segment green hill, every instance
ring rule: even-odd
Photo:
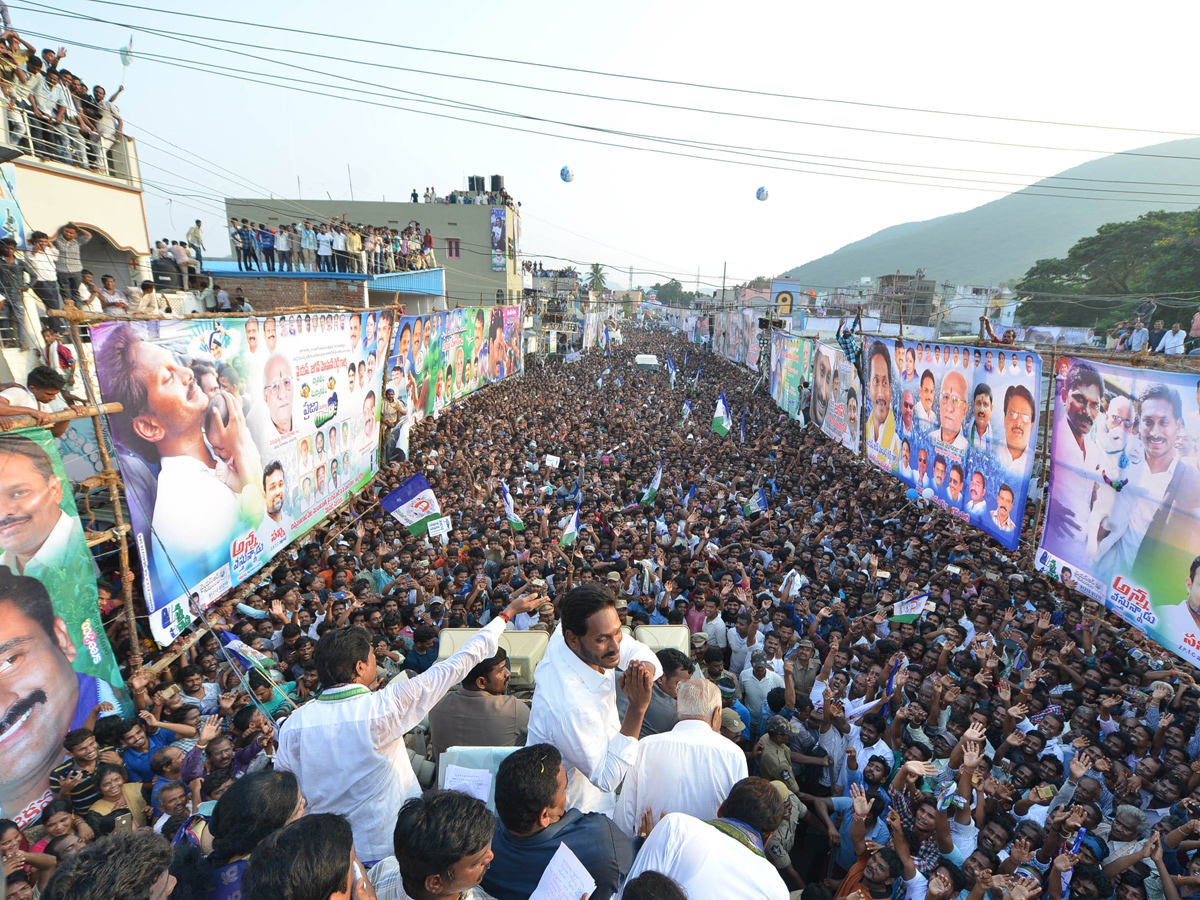
[[[1130,220],[1149,210],[1180,211],[1187,206],[1163,202],[1186,194],[1198,195],[1192,205],[1200,206],[1200,141],[1199,137],[1159,144],[1132,151],[1160,156],[1112,155],[1071,168],[1022,190],[970,210],[925,221],[903,223],[891,226],[786,272],[781,277],[796,278],[813,287],[835,287],[863,276],[874,276],[897,271],[909,273],[921,267],[936,281],[964,284],[991,284],[1018,279],[1039,259],[1062,256],[1078,240],[1105,223]],[[1085,199],[1039,196],[1048,193],[1104,199]],[[1074,183],[1067,178],[1092,180]]]

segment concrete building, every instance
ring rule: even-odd
[[[902,321],[907,325],[928,325],[934,310],[937,284],[935,280],[926,276],[924,270],[917,270],[916,274],[906,275],[899,273],[877,276],[873,293],[867,299],[867,304],[870,308],[879,310],[882,321],[890,323]]]
[[[518,257],[519,212],[513,208],[473,204],[443,203],[407,203],[372,201],[289,200],[265,198],[226,198],[226,218],[244,218],[270,226],[308,221],[314,225],[341,216],[351,223],[401,229],[413,222],[431,230],[434,239],[433,250],[437,265],[445,269],[447,307],[518,303],[522,296],[521,266]],[[500,211],[496,234],[498,253],[493,253],[493,208]]]

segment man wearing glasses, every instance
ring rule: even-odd
[[[959,371],[949,371],[943,379],[940,400],[940,424],[929,433],[929,437],[943,447],[965,454],[968,448],[967,438],[962,432],[962,426],[967,410],[967,385],[964,377]]]
[[[1004,399],[1004,442],[995,448],[996,458],[1006,475],[1018,482],[1024,482],[1031,467],[1033,455],[1029,448],[1029,442],[1036,423],[1036,410],[1031,392],[1023,385],[1012,385],[1007,389]]]
[[[1084,527],[1090,507],[1095,479],[1096,456],[1100,451],[1089,438],[1095,419],[1099,416],[1103,385],[1099,372],[1086,362],[1076,360],[1070,366],[1066,375],[1061,417],[1054,423],[1052,452],[1055,476],[1047,517],[1048,547],[1056,555],[1073,560],[1082,559],[1086,550]]]
[[[291,365],[288,359],[281,353],[276,353],[269,358],[264,369],[264,397],[277,438],[293,433],[293,393],[294,383]]]

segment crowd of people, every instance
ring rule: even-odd
[[[106,175],[114,172],[113,148],[124,139],[123,122],[115,101],[122,92],[123,86],[110,95],[102,85],[96,85],[89,90],[87,84],[65,66],[66,48],[45,48],[40,53],[6,23],[0,42],[0,88],[6,108],[9,139],[36,157],[55,160]]]
[[[0,821],[9,898],[187,897],[528,899],[561,845],[570,849],[596,886],[589,898],[897,898],[1181,900],[1200,896],[1200,696],[1194,671],[1091,602],[1035,573],[1029,540],[1010,553],[936,507],[906,499],[903,484],[779,411],[751,373],[661,332],[627,329],[625,345],[497,383],[412,428],[408,459],[389,463],[355,501],[206,613],[201,639],[151,653],[117,612],[107,624],[127,679],[133,710],[99,708],[93,721],[67,732],[51,782],[53,797],[33,824]],[[494,809],[458,790],[436,790],[434,770],[448,747],[515,747],[494,772]],[[420,471],[452,521],[446,540],[408,533],[376,501]],[[513,694],[499,634],[512,630],[550,633],[531,699]],[[626,627],[686,624],[690,646],[653,651]],[[707,414],[722,389],[731,410],[746,409],[745,439],[709,431]],[[664,373],[634,367],[635,354],[668,352],[691,369],[673,392]],[[440,648],[445,628],[478,628],[456,652]],[[224,645],[238,639],[260,662],[249,668]]]
[[[454,190],[443,196],[439,196],[435,188],[427,187],[419,198],[416,188],[411,189],[410,202],[439,203],[474,205],[505,206],[510,209],[517,210],[520,206],[504,188],[498,191],[468,190]]]
[[[353,273],[372,274],[433,268],[436,264],[430,227],[423,230],[415,219],[402,229],[350,223],[343,217],[335,217],[331,223],[312,223],[308,221],[271,228],[261,222],[256,225],[245,218],[230,220],[229,234],[240,271]]]

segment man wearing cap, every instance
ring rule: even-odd
[[[735,710],[730,707],[722,708],[719,732],[721,736],[732,742],[740,748],[740,742],[746,726]]]
[[[515,697],[506,693],[511,676],[505,649],[501,646],[495,655],[477,664],[466,674],[459,689],[450,692],[428,712],[435,764],[447,748],[453,746],[505,747],[524,745],[529,723],[529,708]]]
[[[662,675],[662,665],[648,647],[622,633],[612,592],[591,582],[570,590],[560,604],[560,627],[555,630],[536,672],[537,688],[531,706],[528,743],[550,743],[560,750],[568,777],[567,799],[571,806],[585,812],[613,812],[616,802],[615,793],[636,758],[637,740],[651,696],[652,683]],[[616,712],[617,668],[623,669],[619,684],[631,703],[623,719]]]
[[[797,790],[796,780],[793,771],[789,742],[794,734],[798,734],[800,727],[799,723],[779,715],[773,715],[766,722],[766,733],[759,738],[754,750],[759,762],[759,772],[766,778],[783,782],[793,792]]]
[[[766,654],[763,650],[755,650],[751,655],[751,667],[742,672],[740,679],[744,703],[749,710],[757,710],[761,708],[770,690],[784,687],[783,678],[769,666]]]
[[[724,674],[717,680],[716,684],[721,695],[723,708],[733,710],[744,724],[740,739],[750,742],[750,723],[752,718],[748,710],[736,696],[736,680],[732,675]]]
[[[774,780],[771,785],[784,801],[786,809],[785,815],[778,829],[774,832],[764,846],[764,852],[768,860],[774,865],[790,888],[798,891],[804,883],[793,865],[791,857],[799,824],[807,815],[807,806],[782,781]]]
[[[736,783],[748,775],[747,759],[741,749],[719,735],[723,712],[719,689],[708,680],[686,681],[678,687],[676,698],[678,722],[669,732],[648,736],[639,741],[636,761],[625,777],[614,818],[618,827],[628,835],[636,836],[643,811],[648,807],[656,812],[683,812],[705,820],[713,818],[722,802]]]

